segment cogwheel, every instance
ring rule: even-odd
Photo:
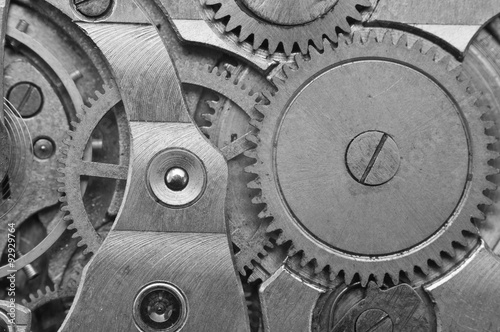
[[[315,264],[315,270],[343,275],[347,284],[359,279],[364,286],[372,278],[381,286],[387,276],[397,285],[405,276],[414,281],[416,272],[427,274],[432,269],[443,265],[443,258],[455,256],[457,244],[467,246],[477,242],[477,230],[471,220],[485,218],[477,206],[492,204],[482,191],[496,188],[486,177],[498,171],[487,163],[499,155],[487,147],[496,140],[484,132],[490,124],[482,120],[483,112],[474,106],[476,96],[472,93],[461,67],[448,56],[441,57],[443,51],[433,47],[426,51],[422,39],[410,44],[406,35],[396,38],[396,32],[390,31],[379,37],[374,29],[367,34],[356,33],[352,40],[340,40],[337,49],[326,43],[322,55],[311,48],[311,60],[305,61],[297,56],[298,69],[285,68],[286,82],[275,80],[278,91],[275,95],[266,94],[271,104],[255,106],[264,116],[263,120],[251,122],[260,131],[250,139],[258,145],[251,155],[255,155],[257,162],[246,169],[258,175],[248,186],[262,191],[255,201],[266,203],[266,208],[258,215],[262,218],[274,218],[267,231],[281,231],[278,244],[291,241],[293,247],[288,255],[301,254],[303,264]]]
[[[23,299],[23,305],[31,310],[32,312],[51,302],[59,300],[71,300],[75,297],[77,289],[73,288],[61,288],[57,286],[51,289],[48,285],[43,292],[40,288],[36,294],[30,294],[28,299]]]
[[[209,96],[218,100],[202,100],[213,110],[213,114],[201,114],[212,125],[200,128],[209,138],[213,144],[223,152],[228,160],[229,175],[228,190],[226,197],[226,216],[231,237],[235,247],[235,260],[237,269],[241,274],[246,275],[246,269],[253,269],[255,262],[260,262],[261,258],[267,255],[266,247],[273,247],[266,232],[268,224],[257,217],[258,209],[248,198],[256,194],[245,185],[255,176],[244,172],[244,168],[252,163],[252,160],[244,156],[243,152],[253,147],[253,143],[247,142],[246,137],[256,131],[249,123],[250,119],[255,119],[261,116],[255,109],[255,104],[263,102],[261,95],[253,90],[254,82],[247,76],[241,77],[235,73],[246,72],[237,68],[232,72],[221,70],[217,66],[204,65],[188,61],[176,63],[181,81],[189,95],[190,86],[199,87],[212,91],[216,96]],[[200,108],[199,101],[190,108]],[[190,110],[193,115],[197,110]]]
[[[350,33],[350,25],[348,19],[361,20],[359,8],[372,6],[368,0],[328,0],[324,1],[308,0],[295,1],[290,5],[290,1],[278,0],[274,1],[258,0],[204,0],[205,5],[219,7],[213,17],[213,21],[228,18],[223,28],[225,32],[238,31],[237,35],[239,42],[249,41],[255,50],[261,47],[267,49],[271,54],[282,49],[285,54],[289,55],[296,50],[307,55],[309,44],[314,45],[318,50],[323,48],[323,37],[337,43],[337,29]]]
[[[82,186],[81,177],[95,177],[120,180],[126,180],[128,172],[128,161],[124,159],[121,165],[108,163],[94,162],[85,157],[91,137],[93,131],[106,114],[121,102],[121,98],[116,86],[104,87],[104,93],[96,92],[97,100],[91,103],[90,107],[83,107],[83,113],[78,115],[80,123],[71,123],[75,130],[69,132],[69,137],[65,142],[68,148],[64,152],[65,158],[60,161],[65,167],[58,169],[64,176],[59,180],[65,185],[59,190],[64,194],[60,199],[64,204],[61,209],[68,212],[64,219],[73,222],[68,225],[68,229],[75,229],[74,238],[81,238],[77,246],[84,247],[84,254],[97,252],[103,240],[94,228],[95,220],[91,220],[86,210],[83,199],[83,194],[85,190]]]

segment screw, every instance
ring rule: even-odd
[[[393,332],[393,323],[390,317],[385,311],[377,309],[370,309],[365,311],[359,315],[356,321],[356,332]]]
[[[168,170],[165,176],[165,182],[168,188],[174,191],[180,191],[186,188],[187,184],[188,186],[189,178],[188,174],[184,169],[177,167],[175,167]]]
[[[70,74],[70,76],[74,82],[75,82],[82,78],[83,76],[83,74],[78,70],[75,71]]]
[[[383,184],[387,182],[393,178],[399,169],[400,161],[399,150],[394,140],[388,134],[378,131],[369,131],[359,135],[352,140],[348,147],[346,155],[346,164],[353,178],[360,183],[369,186],[375,186]]]
[[[24,20],[21,19],[16,26],[16,29],[20,31],[21,32],[25,33],[27,30],[29,26],[29,23]]]
[[[7,98],[12,104],[24,119],[35,115],[41,110],[43,102],[43,96],[41,91],[39,87],[32,83],[28,82],[23,82],[15,85],[8,90]]]
[[[112,0],[74,0],[74,4],[77,11],[84,16],[91,18],[97,18],[102,16],[106,14],[111,7]]]
[[[34,154],[37,158],[42,159],[47,159],[51,157],[54,153],[54,144],[51,140],[44,138],[39,138],[35,141],[34,146]]]
[[[133,315],[135,321],[142,331],[178,331],[182,326],[186,318],[187,312],[187,307],[185,299],[181,292],[175,286],[165,283],[155,283],[147,286],[139,292],[134,302]]]
[[[26,275],[29,280],[33,279],[39,275],[39,271],[34,267],[30,264],[28,264],[22,268]],[[24,255],[19,251],[17,251],[17,253],[18,257],[22,257]]]

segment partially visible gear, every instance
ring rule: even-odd
[[[237,31],[238,42],[250,42],[254,50],[264,48],[272,54],[279,51],[289,55],[293,52],[300,52],[307,55],[309,45],[313,45],[318,49],[323,49],[323,39],[326,38],[333,42],[338,42],[338,29],[349,34],[351,20],[361,21],[359,9],[372,6],[368,0],[334,0],[320,1],[304,0],[296,1],[292,4],[288,1],[282,0],[278,1],[248,0],[239,1],[235,0],[203,0],[202,4],[209,6],[217,6],[211,19],[217,21],[225,20],[221,27],[222,33]]]
[[[68,212],[64,219],[73,222],[69,224],[68,229],[75,229],[74,238],[81,238],[77,246],[84,247],[84,254],[95,253],[102,243],[102,239],[96,230],[104,221],[89,217],[84,199],[86,187],[85,183],[82,184],[82,177],[88,178],[92,177],[119,180],[110,186],[117,189],[110,204],[116,212],[123,196],[124,182],[128,173],[128,129],[122,128],[125,137],[120,137],[120,151],[115,151],[119,164],[115,164],[109,161],[97,162],[92,159],[85,158],[85,152],[91,141],[92,134],[96,127],[110,111],[114,111],[120,127],[124,127],[125,117],[120,95],[114,84],[104,87],[104,93],[96,92],[97,98],[89,107],[83,107],[83,113],[77,115],[80,120],[80,123],[72,123],[76,130],[69,132],[69,137],[65,142],[67,149],[64,153],[66,157],[60,160],[66,166],[58,170],[65,175],[59,180],[65,185],[59,190],[65,195],[61,197],[61,202],[65,203],[61,209]]]
[[[30,294],[28,298],[22,301],[23,305],[30,309],[32,313],[32,323],[31,332],[50,332],[57,331],[62,324],[70,308],[76,293],[76,288],[66,288],[52,287],[47,286],[42,292],[41,288],[36,294]]]
[[[262,97],[256,91],[256,82],[240,67],[225,68],[221,66],[194,63],[190,61],[176,63],[180,78],[189,96],[193,87],[202,87],[212,92],[194,103],[188,102],[194,119],[202,117],[210,123],[206,126],[201,126],[201,129],[215,146],[222,150],[244,143],[228,161],[229,172],[228,191],[226,197],[226,216],[231,237],[235,247],[235,258],[237,270],[243,275],[247,275],[247,269],[253,269],[255,263],[268,254],[264,247],[274,247],[266,233],[267,222],[261,220],[257,217],[258,207],[251,203],[249,197],[253,195],[252,190],[247,188],[246,183],[255,176],[244,172],[244,168],[253,161],[242,154],[253,146],[246,141],[246,136],[255,130],[249,123],[250,119],[260,117],[259,113],[255,109],[255,104],[263,102]],[[273,87],[267,86],[267,91],[272,91]],[[210,109],[214,110],[212,114],[208,113]]]
[[[255,151],[246,154],[256,158],[256,163],[246,169],[258,175],[248,186],[263,191],[253,201],[267,205],[259,215],[263,219],[273,218],[267,231],[280,231],[279,244],[291,241],[292,245],[289,255],[302,254],[302,265],[313,264],[317,273],[327,271],[335,276],[341,273],[348,284],[358,279],[364,286],[371,279],[382,285],[386,277],[396,284],[407,278],[413,280],[416,273],[429,274],[429,270],[439,269],[447,257],[455,257],[457,246],[463,249],[477,242],[477,230],[470,219],[485,219],[478,206],[492,203],[482,192],[496,187],[485,177],[498,172],[487,163],[499,155],[487,148],[496,140],[484,132],[491,124],[482,120],[484,113],[473,105],[476,99],[462,69],[435,47],[424,51],[424,41],[410,40],[404,34],[395,43],[392,30],[379,37],[373,29],[367,36],[357,32],[351,40],[341,40],[337,49],[326,43],[322,55],[311,49],[311,60],[305,61],[297,56],[298,69],[285,68],[286,81],[275,80],[278,91],[275,95],[264,94],[271,104],[255,106],[264,116],[263,121],[251,120],[260,133],[248,138],[257,145]]]
[[[43,306],[51,302],[59,300],[70,300],[74,298],[76,294],[77,288],[61,288],[57,286],[53,288],[46,286],[45,290],[40,290],[35,294],[30,294],[28,299],[23,299],[23,305],[30,309],[32,312],[39,309]]]

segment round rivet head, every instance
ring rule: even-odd
[[[359,135],[352,140],[347,149],[346,156],[346,163],[352,177],[361,184],[369,186],[376,186],[381,185],[391,180],[396,174],[400,165],[400,156],[398,147],[392,137],[385,133],[378,131],[368,131]]]
[[[53,156],[55,148],[53,143],[51,140],[44,138],[40,138],[35,141],[34,145],[33,150],[34,155],[39,159],[48,159]]]
[[[135,322],[141,331],[147,332],[152,331],[164,331],[173,332],[181,329],[187,317],[187,302],[185,297],[181,291],[175,286],[169,283],[161,282],[157,282],[146,286],[140,290],[134,302],[133,315]]]
[[[183,208],[195,203],[202,195],[205,189],[207,177],[205,168],[201,160],[195,155],[187,150],[174,148],[162,151],[152,158],[148,168],[147,174],[148,184],[150,192],[157,202],[172,208]]]
[[[174,191],[180,191],[184,189],[185,189],[188,184],[189,180],[189,176],[187,172],[183,169],[179,167],[174,167],[170,169],[166,172],[165,178],[165,182],[168,188]]]

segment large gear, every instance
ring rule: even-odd
[[[292,242],[291,254],[302,254],[302,264],[313,263],[317,272],[324,270],[337,274],[342,272],[347,283],[358,279],[364,284],[373,278],[381,285],[387,275],[397,284],[403,271],[411,280],[417,270],[427,274],[433,266],[442,266],[444,255],[454,257],[457,242],[465,246],[476,241],[477,231],[470,218],[485,219],[478,206],[491,204],[482,191],[496,187],[485,178],[497,172],[487,163],[498,156],[486,147],[496,140],[485,134],[486,123],[482,121],[483,112],[474,106],[475,99],[460,67],[453,68],[450,57],[442,57],[436,47],[425,51],[421,40],[411,43],[405,34],[395,41],[391,30],[381,37],[373,29],[368,35],[356,32],[352,40],[341,40],[337,49],[325,44],[323,55],[311,50],[311,60],[305,61],[297,56],[298,70],[285,69],[287,81],[274,80],[279,90],[275,95],[266,94],[271,104],[257,106],[265,120],[252,122],[260,132],[250,139],[257,144],[255,152],[247,154],[256,158],[257,162],[246,169],[259,177],[248,186],[262,191],[255,201],[266,204],[260,218],[273,218],[268,231],[282,231],[277,243]],[[439,200],[439,209],[433,204]]]
[[[247,0],[243,1],[229,0],[205,0],[205,5],[214,6],[219,6],[212,19],[219,20],[229,17],[224,26],[225,33],[239,29],[237,37],[239,42],[250,41],[254,50],[263,47],[272,54],[279,50],[288,55],[295,51],[306,54],[311,43],[318,49],[322,49],[324,36],[333,42],[337,42],[338,36],[337,28],[348,33],[350,29],[349,19],[361,20],[361,15],[357,8],[368,7],[372,4],[366,0],[358,0],[302,1],[295,1],[295,6],[286,1],[277,1]]]
[[[69,132],[69,138],[64,142],[67,146],[64,157],[60,162],[65,166],[58,170],[65,175],[60,180],[64,185],[60,190],[64,195],[59,199],[65,204],[61,209],[68,212],[64,219],[72,222],[68,225],[68,229],[75,229],[74,238],[81,238],[77,245],[84,247],[84,254],[95,253],[102,243],[102,238],[96,231],[97,223],[102,221],[89,218],[83,198],[84,188],[81,177],[86,176],[120,180],[126,180],[128,172],[128,153],[123,152],[120,158],[120,164],[94,162],[90,160],[85,160],[85,152],[88,148],[92,133],[99,123],[108,112],[116,107],[122,107],[120,94],[115,86],[104,86],[104,93],[96,92],[97,98],[89,107],[83,107],[83,113],[76,116],[80,119],[80,123],[73,123],[75,130]],[[116,186],[117,190],[110,205],[119,206],[122,195],[119,191],[124,185],[117,182]],[[127,149],[128,137],[122,137],[121,149]],[[114,112],[118,114],[123,112]]]

